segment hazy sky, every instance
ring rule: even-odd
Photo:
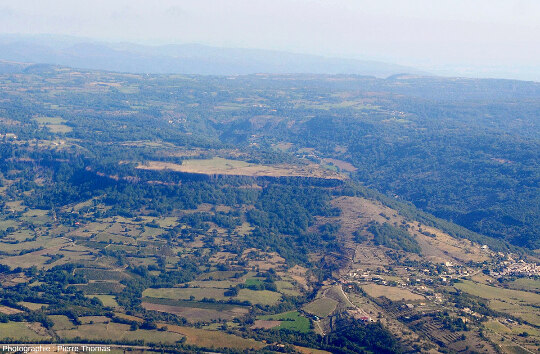
[[[325,55],[384,60],[402,64],[432,66],[459,65],[472,66],[476,65],[503,66],[508,69],[526,66],[537,68],[540,62],[540,0],[304,0],[59,0],[0,0],[0,33],[41,33],[64,34],[102,39],[161,44],[195,42],[222,46],[276,49]]]

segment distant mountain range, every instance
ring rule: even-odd
[[[133,73],[170,73],[216,75],[235,75],[259,73],[302,73],[325,74],[353,74],[382,77],[403,73],[414,74],[427,74],[414,68],[381,62],[334,58],[285,52],[255,49],[222,48],[193,44],[150,46],[127,43],[106,43],[72,37],[58,36],[40,36],[0,35],[0,60],[9,61],[52,64],[81,68]]]

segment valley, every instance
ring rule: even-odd
[[[466,352],[495,353],[536,352],[540,341],[540,289],[538,249],[538,130],[538,83],[500,81],[491,90],[484,80],[400,77],[386,79],[335,75],[255,75],[223,77],[186,75],[144,75],[78,70],[52,65],[22,65],[20,72],[0,74],[0,340],[4,343],[90,343],[150,352],[282,352],[323,353]],[[468,145],[473,139],[480,148]]]

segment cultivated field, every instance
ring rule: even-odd
[[[281,298],[281,294],[271,291],[266,290],[256,291],[248,289],[240,289],[239,294],[233,299],[240,301],[248,301],[252,304],[271,305],[275,305]]]
[[[518,290],[522,290],[536,292],[540,292],[540,280],[536,279],[522,278],[520,278],[506,284],[510,287],[510,288]]]
[[[375,298],[383,296],[393,301],[398,301],[402,300],[407,301],[417,301],[426,299],[422,295],[415,294],[408,290],[403,288],[373,284],[369,284],[367,285],[363,285],[362,288],[368,295]]]
[[[76,327],[75,325],[67,316],[63,315],[51,315],[48,317],[52,320],[54,324],[53,329],[56,330],[60,330],[75,329]]]
[[[6,323],[0,323],[0,340],[12,339],[20,341],[33,341],[52,340],[46,329],[42,327],[41,323],[18,322],[10,322]]]
[[[540,294],[529,292],[509,289],[505,289],[467,281],[463,281],[454,285],[456,288],[473,295],[489,300],[489,307],[496,311],[504,312],[510,315],[518,317],[532,324],[537,325],[540,321],[540,312],[537,307],[540,305]]]
[[[211,288],[164,288],[156,289],[150,288],[143,291],[143,297],[156,298],[179,300],[188,300],[191,298],[198,301],[204,298],[209,298],[217,300],[224,300],[228,299],[224,295],[225,290],[221,289]]]
[[[143,298],[142,306],[148,310],[170,313],[186,318],[189,322],[207,322],[220,319],[229,320],[245,315],[248,311],[247,307],[229,304],[206,302],[187,301],[152,298]]]
[[[186,343],[209,348],[231,348],[244,350],[247,349],[262,349],[266,344],[250,339],[245,339],[237,336],[216,331],[212,331],[188,327],[172,325],[165,325],[168,331],[181,334],[186,337]]]
[[[336,308],[338,304],[338,301],[328,298],[319,298],[308,304],[303,307],[304,311],[322,318],[329,316]]]
[[[33,311],[43,309],[41,308],[46,308],[50,305],[47,304],[37,303],[22,301],[17,303],[18,305],[23,306],[28,309]]]
[[[540,295],[528,292],[501,288],[476,283],[469,281],[464,281],[453,285],[457,288],[473,295],[488,299],[504,300],[509,299],[521,302],[525,302],[534,305],[540,305]]]
[[[33,119],[39,124],[43,126],[45,126],[53,133],[67,133],[72,131],[71,127],[64,124],[67,121],[59,117],[37,117]]]
[[[0,313],[3,314],[8,315],[15,314],[23,312],[23,311],[20,310],[15,308],[7,307],[9,306],[0,305]]]
[[[182,340],[184,336],[180,334],[172,332],[152,330],[146,330],[138,329],[132,332],[129,325],[114,323],[96,323],[94,324],[84,324],[76,327],[76,329],[58,330],[56,332],[61,338],[70,339],[80,338],[90,340],[135,341],[143,341],[146,343],[160,343],[173,344]]]

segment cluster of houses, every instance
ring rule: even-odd
[[[540,265],[533,263],[526,263],[525,261],[521,260],[513,263],[507,262],[502,262],[506,267],[501,271],[497,273],[493,272],[492,275],[499,276],[509,276],[513,275],[528,276],[540,276]]]

